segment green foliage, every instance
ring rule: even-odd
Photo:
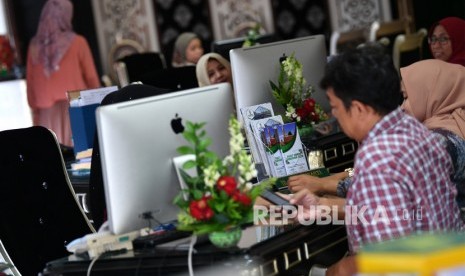
[[[187,122],[183,135],[189,145],[182,146],[177,149],[180,154],[195,154],[195,160],[188,160],[183,166],[180,173],[188,188],[181,191],[174,199],[174,203],[180,207],[181,211],[178,216],[178,230],[193,231],[198,234],[209,233],[215,231],[222,231],[229,228],[251,222],[253,218],[253,204],[255,200],[263,191],[274,183],[275,179],[270,179],[262,183],[253,185],[249,182],[252,177],[256,176],[255,165],[251,162],[251,158],[243,151],[244,141],[238,121],[232,115],[229,127],[231,138],[230,144],[231,150],[231,155],[222,160],[213,152],[208,149],[212,142],[204,130],[205,123],[197,123]],[[185,171],[196,167],[197,174],[193,176]],[[228,181],[219,183],[225,176]],[[254,173],[250,170],[252,166]]]
[[[255,28],[250,29],[247,33],[246,39],[243,44],[242,47],[249,47],[253,46],[257,44],[257,40],[259,35],[259,33],[261,26],[259,23],[255,23],[257,24],[253,27]]]
[[[271,92],[276,101],[282,105],[286,111],[284,115],[285,121],[295,121],[299,126],[310,125],[324,121],[329,118],[318,103],[311,97],[314,92],[314,88],[310,85],[307,85],[305,78],[303,76],[303,65],[295,58],[295,54],[293,53],[280,62],[278,79],[277,83],[270,80],[269,83],[271,88]]]

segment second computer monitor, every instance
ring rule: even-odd
[[[329,103],[325,93],[318,85],[323,76],[326,63],[326,52],[325,39],[323,35],[316,35],[300,38],[276,42],[245,48],[234,49],[230,52],[232,72],[234,87],[236,109],[239,116],[240,108],[259,104],[267,102],[271,102],[275,112],[281,113],[285,110],[281,105],[277,103],[273,97],[269,81],[277,83],[280,68],[279,63],[282,57],[294,54],[297,60],[301,62],[303,66],[303,75],[309,85],[312,85],[315,89],[313,96],[326,112],[330,111]]]
[[[230,52],[232,49],[241,48],[246,40],[248,38],[244,37],[239,37],[241,38],[236,38],[221,40],[213,41],[211,45],[211,51],[217,53],[221,55],[227,59],[230,60]],[[276,36],[273,34],[263,34],[258,36],[257,35],[256,42],[258,44],[264,44],[274,42],[277,40]]]

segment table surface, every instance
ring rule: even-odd
[[[227,271],[235,271],[231,275],[237,275],[238,271],[251,273],[255,271],[261,272],[255,275],[265,275],[286,272],[292,275],[299,270],[308,271],[313,264],[320,264],[328,266],[342,258],[347,251],[347,243],[345,225],[315,225],[305,226],[299,225],[286,229],[279,227],[283,230],[267,236],[263,241],[255,240],[227,250],[214,247],[207,239],[196,245],[192,260],[193,265],[197,271],[202,270],[201,275],[206,275],[210,272],[217,275],[219,270],[224,275],[229,275]],[[171,273],[187,273],[188,252],[186,247],[178,246],[177,247],[155,248],[125,252],[117,255],[102,256],[92,265],[92,275],[109,275],[113,273],[133,275],[136,271],[139,275],[164,275]],[[80,275],[86,272],[92,261],[86,256],[71,255],[48,263],[44,270],[44,275]],[[250,233],[251,229],[257,233],[272,232],[277,229],[267,226],[254,226],[246,230]]]

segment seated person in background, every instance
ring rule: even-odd
[[[405,112],[418,120],[434,133],[443,139],[453,164],[453,169],[451,173],[451,178],[457,189],[457,202],[461,210],[461,218],[465,221],[465,105],[465,67],[439,60],[432,59],[420,61],[400,69],[404,96],[405,100],[402,106]],[[336,195],[344,198],[348,188],[352,181],[347,172],[343,172],[322,178],[305,175],[292,176],[288,182],[289,189],[294,192],[307,189],[317,196],[328,195]],[[333,199],[325,199],[314,198],[320,204],[334,205]]]
[[[191,66],[195,66],[198,61],[203,54],[204,50],[202,42],[198,36],[194,33],[189,32],[185,32],[178,36],[175,42],[173,53],[172,64],[173,67]]]
[[[398,238],[420,232],[449,231],[460,231],[463,227],[455,197],[456,189],[449,176],[452,169],[452,161],[440,139],[414,118],[404,113],[398,105],[398,96],[400,92],[400,80],[390,57],[380,47],[368,46],[341,54],[328,63],[321,84],[328,96],[333,115],[338,121],[343,131],[350,137],[361,143],[356,155],[353,182],[348,188],[346,208],[350,208],[350,212],[346,212],[346,223],[350,254],[329,268],[326,275],[352,275],[356,272],[355,255],[363,245]],[[304,189],[292,196],[290,200],[292,204],[303,205],[304,209],[299,215],[304,218],[315,215],[309,207],[315,203],[311,199],[312,194],[308,190]],[[402,216],[406,213],[411,214],[421,214],[421,216]]]
[[[407,114],[412,115],[441,138],[443,139],[453,164],[453,173],[451,173],[451,179],[455,184],[458,192],[457,201],[462,211],[462,217],[465,222],[465,104],[465,67],[455,64],[444,62],[440,60],[424,60],[400,69],[402,79],[403,91],[405,100],[402,106]]]
[[[220,83],[225,82],[229,82],[232,86],[232,76],[230,63],[223,57],[219,54],[215,53],[207,53],[200,58],[196,66],[196,74],[199,85],[199,87]]]
[[[465,20],[457,17],[447,17],[433,24],[428,33],[428,41],[432,55],[435,59],[439,59],[447,62],[459,64],[465,66]]]

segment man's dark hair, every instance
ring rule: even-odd
[[[324,76],[320,83],[323,89],[333,88],[335,95],[342,100],[346,109],[349,109],[354,99],[372,107],[379,115],[384,115],[397,108],[399,103],[400,87],[400,79],[393,63],[392,57],[386,53],[385,47],[375,44],[371,44],[363,47],[348,51],[332,58],[326,67]]]

